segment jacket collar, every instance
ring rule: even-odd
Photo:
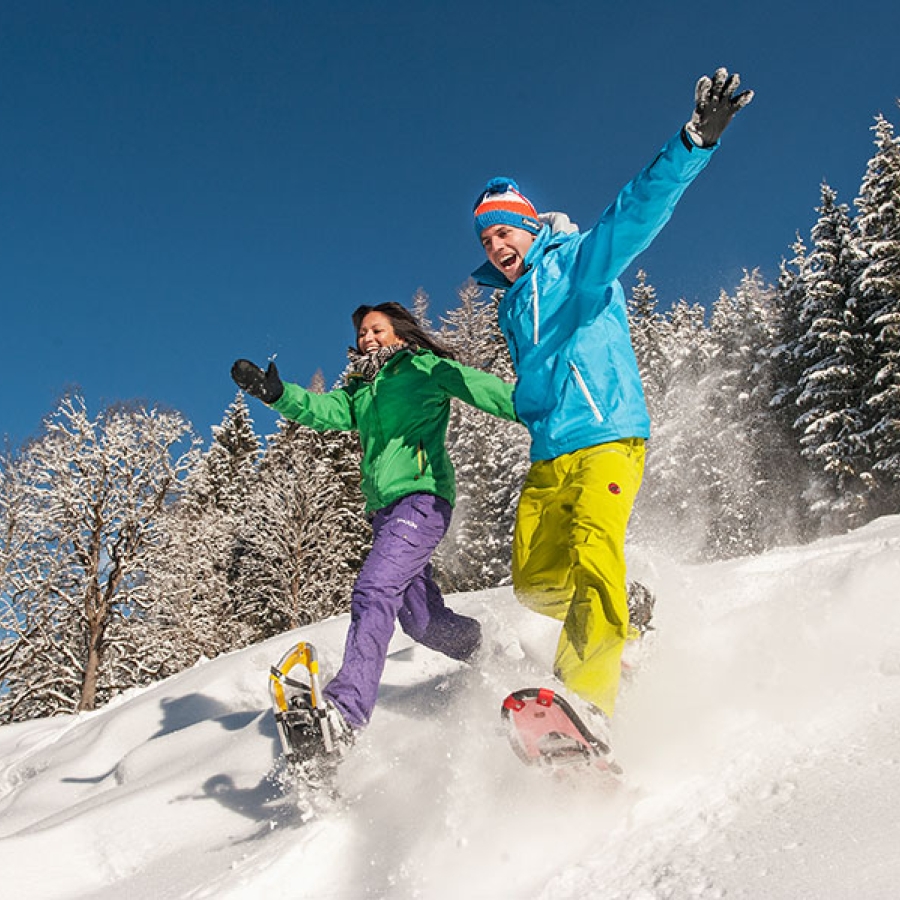
[[[391,366],[400,358],[419,352],[406,345],[388,348],[382,348],[382,351],[393,351],[376,354],[361,354],[352,347],[348,347],[348,357],[351,367],[346,376],[348,383],[353,379],[369,383],[373,382],[385,369]]]

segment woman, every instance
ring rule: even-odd
[[[350,622],[341,668],[323,691],[329,710],[329,721],[340,742],[351,743],[354,730],[366,726],[372,714],[395,620],[412,639],[457,660],[469,660],[482,642],[479,622],[448,609],[432,575],[431,556],[448,528],[455,499],[455,474],[445,443],[452,397],[488,412],[513,421],[512,387],[491,374],[459,364],[449,350],[427,335],[410,312],[395,302],[359,307],[352,315],[358,344],[348,352],[353,367],[343,387],[321,395],[282,381],[273,362],[265,372],[247,360],[236,361],[231,375],[240,387],[268,404],[287,418],[318,430],[358,430],[362,448],[362,488],[373,529],[373,544],[353,587]]]

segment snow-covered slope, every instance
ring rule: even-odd
[[[334,619],[209,662],[148,689],[131,692],[99,712],[0,727],[0,875],[4,897],[157,900],[168,898],[554,898],[824,898],[891,898],[898,895],[900,830],[900,517],[889,517],[842,538],[700,568],[656,561],[639,572],[658,592],[655,642],[636,675],[623,689],[614,726],[615,745],[628,774],[624,786],[611,794],[597,782],[556,783],[521,766],[497,728],[499,703],[507,690],[535,683],[552,658],[556,626],[521,609],[507,588],[453,597],[452,605],[483,620],[493,650],[481,670],[471,670],[397,638],[387,666],[375,718],[339,774],[344,804],[322,816],[306,820],[267,777],[279,746],[267,698],[267,668],[300,636],[317,644],[327,674],[339,661],[347,618]]]

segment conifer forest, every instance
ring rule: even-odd
[[[76,393],[63,398],[35,439],[0,456],[0,724],[96,708],[126,689],[150,683],[212,657],[348,610],[353,579],[366,553],[369,532],[358,484],[358,446],[353,433],[318,433],[285,421],[269,436],[256,434],[250,403],[238,392],[206,446],[182,415],[132,403],[91,411]],[[640,269],[627,285],[632,335],[653,423],[644,482],[630,525],[630,542],[646,554],[661,553],[699,562],[743,555],[846,531],[900,510],[900,143],[889,120],[879,115],[873,125],[874,148],[853,202],[842,200],[826,182],[821,185],[813,228],[785,250],[775,285],[766,283],[758,269],[747,270],[739,284],[701,305],[659,295],[650,274]],[[453,523],[435,558],[435,570],[446,593],[508,584],[510,545],[519,487],[529,465],[525,429],[460,404],[454,406],[448,442],[457,469],[458,499]],[[496,319],[496,298],[469,282],[459,290],[457,306],[434,323],[422,290],[409,303],[424,324],[453,349],[460,361],[515,379]]]

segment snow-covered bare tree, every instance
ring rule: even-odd
[[[36,602],[29,556],[33,537],[29,485],[32,479],[30,460],[7,449],[0,459],[0,590],[0,696],[7,696],[10,690],[9,678],[14,676],[32,645],[39,639],[41,627],[40,604]],[[11,718],[9,713],[14,707],[3,710],[7,722]]]
[[[92,418],[80,396],[64,397],[55,413],[46,419],[42,435],[4,462],[4,524],[7,534],[0,597],[0,631],[4,645],[0,719],[7,721],[93,708],[124,688],[152,680],[168,648],[148,646],[142,625],[149,611],[148,571],[156,543],[161,539],[160,522],[166,508],[177,497],[184,476],[197,461],[197,443],[180,414],[129,406],[108,407]]]

